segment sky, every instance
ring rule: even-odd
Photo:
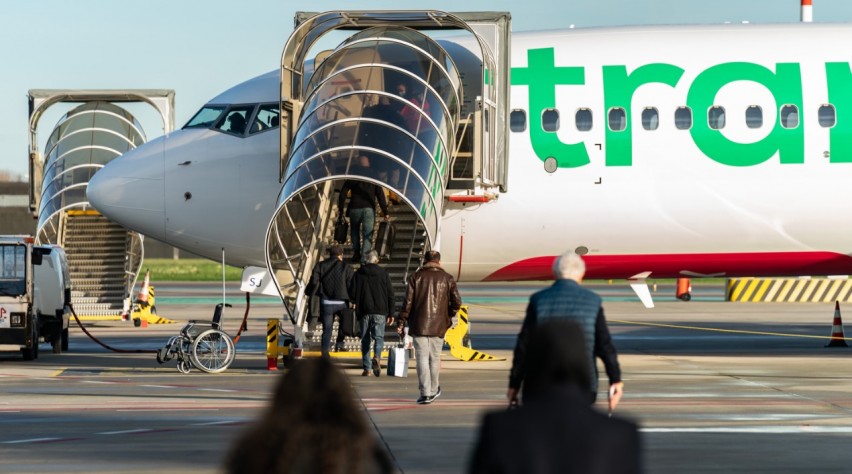
[[[0,172],[7,171],[26,179],[28,143],[28,90],[41,88],[62,89],[174,89],[176,93],[176,127],[182,126],[203,104],[231,86],[278,67],[282,49],[292,29],[295,11],[323,11],[345,9],[433,9],[458,12],[459,0],[329,1],[255,0],[251,2],[212,0],[0,0]],[[775,23],[798,22],[801,0],[464,0],[464,11],[510,11],[513,31],[640,24],[688,24],[732,22]],[[814,0],[814,22],[852,22],[852,0]],[[163,134],[162,123],[152,107],[139,105],[128,108],[141,121],[149,140]],[[56,105],[45,114],[38,129],[40,148],[59,118],[72,107]]]

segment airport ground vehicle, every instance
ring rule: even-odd
[[[25,361],[38,358],[40,338],[52,343],[54,352],[68,349],[68,335],[70,291],[70,281],[64,253],[61,248],[54,246],[33,246],[34,239],[29,236],[0,236],[0,350],[20,350]]]
[[[176,357],[178,371],[185,374],[190,372],[193,366],[201,371],[209,373],[219,373],[227,369],[234,359],[235,355],[235,349],[233,341],[228,334],[221,330],[221,321],[223,309],[223,303],[216,305],[212,321],[191,320],[181,329],[179,335],[171,337],[165,346],[157,352],[157,361],[162,364]]]

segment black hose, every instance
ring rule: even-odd
[[[70,308],[73,316],[79,326],[88,337],[101,346],[106,349],[118,353],[157,353],[159,350],[150,350],[134,349],[136,350],[120,349],[114,348],[101,341],[92,335],[82,324],[80,320],[73,307],[73,305],[69,304],[69,308]]]

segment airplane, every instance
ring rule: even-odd
[[[650,303],[645,278],[825,275],[852,274],[852,218],[852,86],[852,73],[845,38],[852,40],[852,27],[839,24],[726,24],[697,26],[642,26],[513,33],[504,107],[506,157],[490,185],[440,190],[432,203],[438,221],[431,225],[420,211],[425,244],[441,250],[443,266],[461,282],[550,280],[553,258],[569,249],[584,256],[588,279],[629,279],[646,305]],[[88,185],[90,203],[109,218],[140,233],[203,256],[239,267],[262,267],[274,274],[287,263],[275,267],[271,243],[289,192],[286,181],[297,174],[293,158],[282,176],[282,159],[305,152],[305,132],[316,138],[322,122],[310,123],[311,101],[331,104],[334,99],[308,90],[303,116],[295,115],[287,126],[287,82],[278,68],[231,88],[206,103],[183,128],[132,150],[105,166]],[[321,73],[350,78],[336,85],[341,98],[360,93],[393,97],[387,85],[327,72],[328,59],[307,58],[301,92],[317,85],[311,74]],[[435,39],[460,71],[477,72],[485,59],[471,35]],[[478,106],[470,93],[431,108],[463,117]],[[447,168],[433,142],[426,147],[438,169]],[[432,99],[442,91],[426,80],[421,98]],[[336,102],[343,116],[359,116],[358,112]],[[395,191],[386,180],[363,178]],[[414,211],[424,207],[402,196]],[[348,42],[365,45],[363,36]],[[454,131],[445,140],[461,140]],[[320,252],[313,242],[311,259]]]

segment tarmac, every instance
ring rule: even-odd
[[[624,374],[625,396],[615,415],[635,420],[641,427],[644,471],[649,473],[706,472],[850,472],[852,456],[847,448],[852,440],[852,372],[849,348],[826,348],[834,314],[834,304],[773,304],[725,303],[721,285],[696,286],[692,302],[676,301],[671,287],[662,287],[655,293],[656,309],[645,309],[624,285],[593,285],[601,294]],[[73,327],[69,352],[57,355],[44,343],[38,360],[24,363],[16,353],[0,353],[0,472],[130,473],[158,471],[184,473],[221,472],[221,463],[231,443],[267,406],[271,389],[285,370],[267,371],[265,353],[266,318],[281,317],[281,308],[273,299],[253,298],[247,331],[237,345],[237,358],[225,374],[177,373],[174,362],[158,365],[152,353],[119,354],[106,351]],[[418,392],[413,359],[407,377],[362,377],[359,359],[335,359],[351,380],[356,395],[401,473],[465,473],[482,414],[506,408],[505,393],[512,352],[529,294],[544,284],[463,284],[462,297],[469,304],[473,347],[507,360],[486,362],[460,362],[443,353],[441,377],[442,396],[430,405],[415,405]],[[221,286],[201,284],[161,284],[157,289],[158,314],[177,320],[210,318],[215,302],[221,301]],[[86,322],[88,330],[114,347],[155,350],[180,330],[180,323],[136,328],[124,322]],[[228,287],[225,329],[234,334],[245,311],[244,296]],[[606,396],[600,393],[598,407],[603,409]]]

